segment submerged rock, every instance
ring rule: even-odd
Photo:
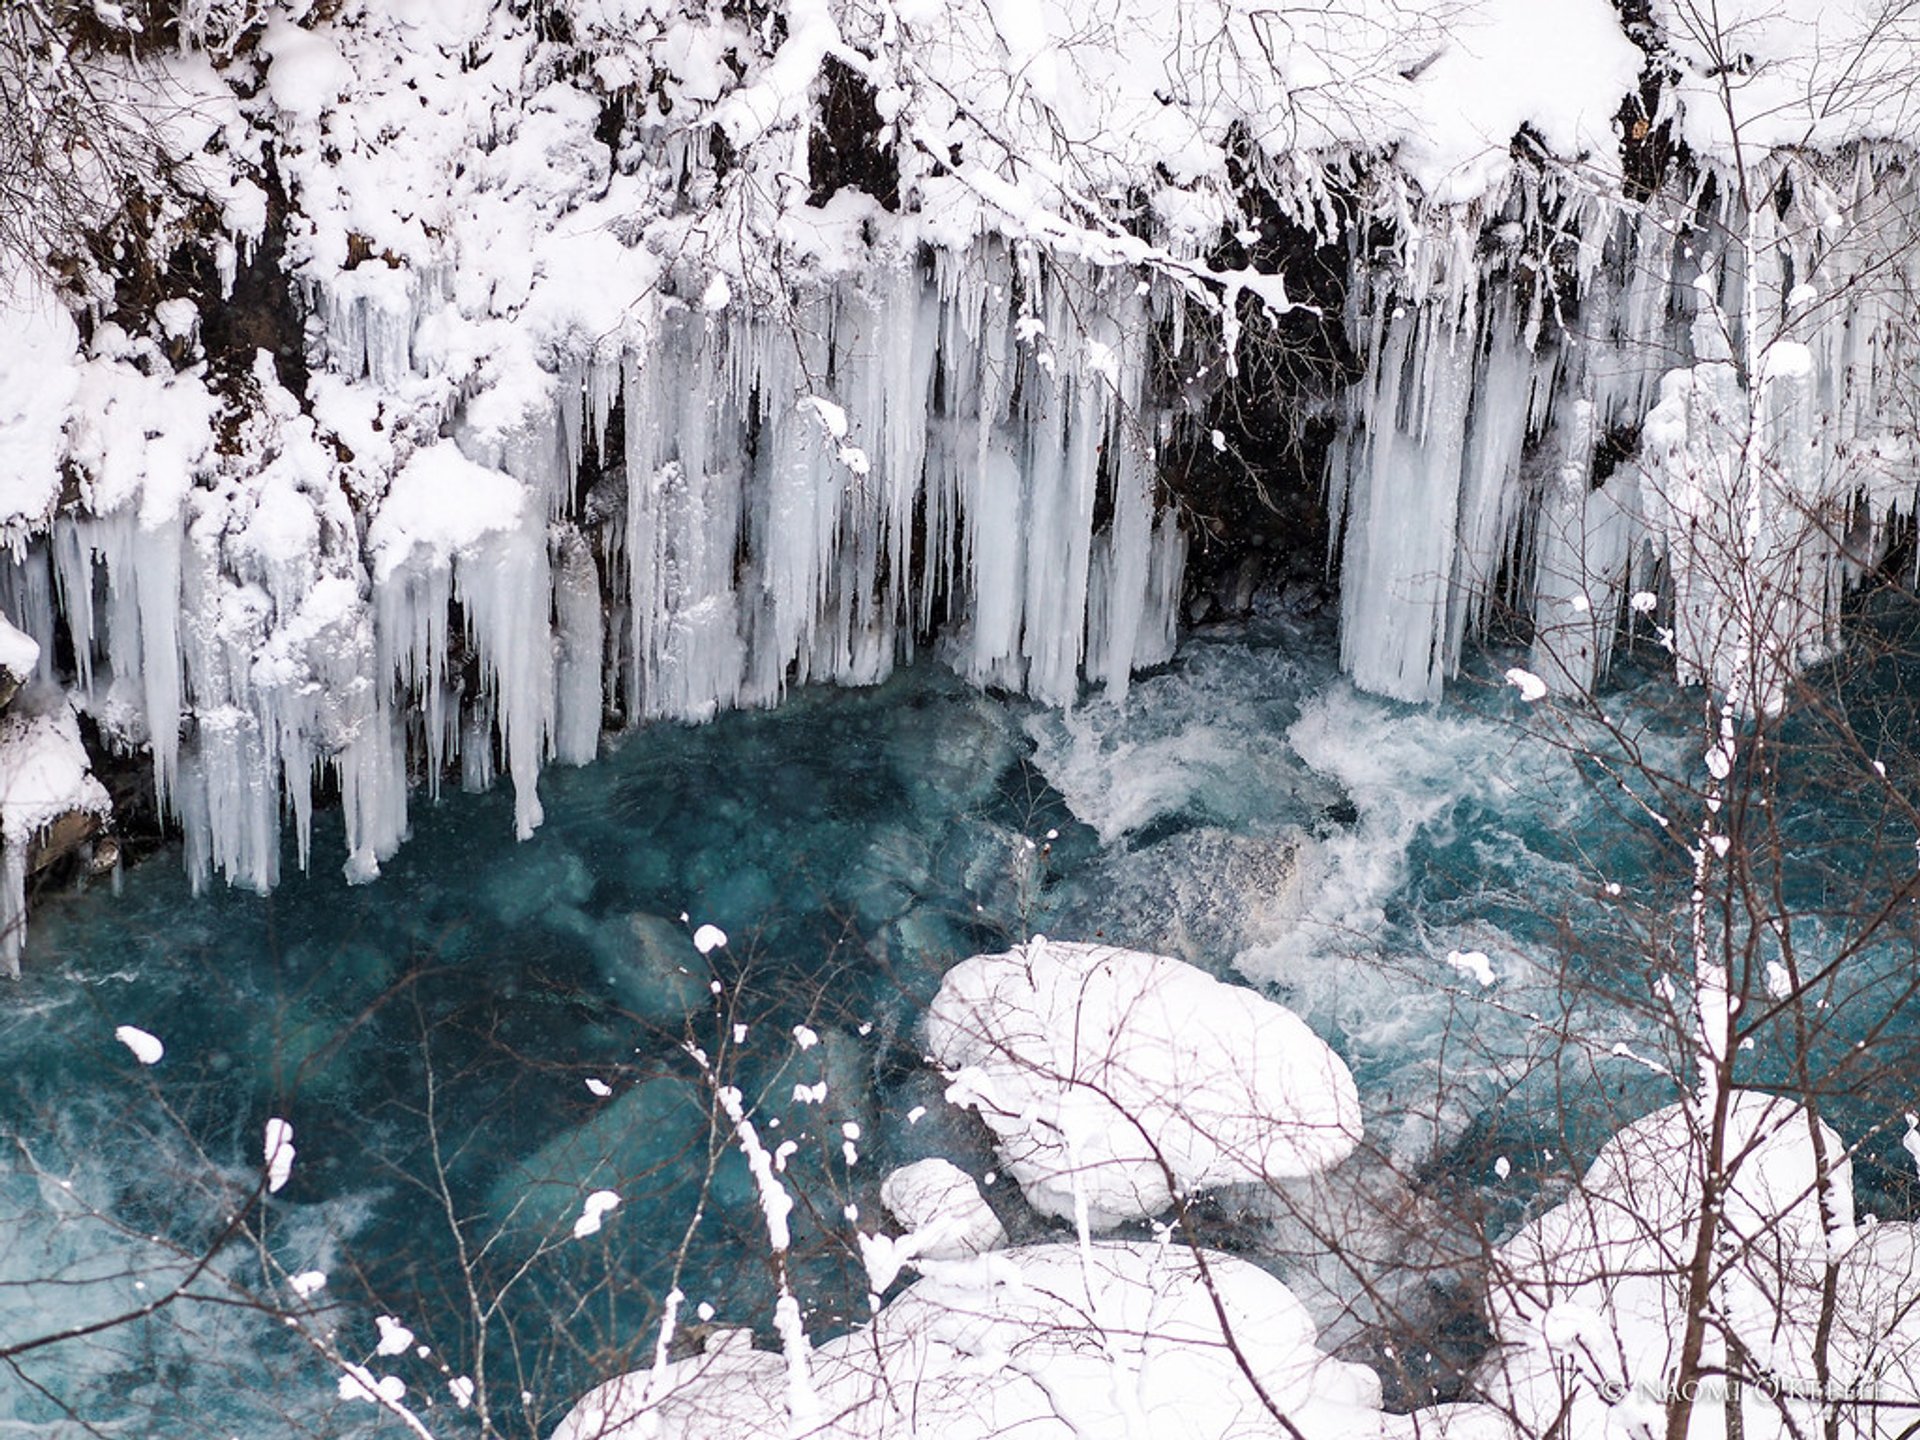
[[[503,1172],[488,1189],[487,1210],[492,1225],[538,1243],[568,1234],[585,1198],[596,1190],[612,1190],[627,1199],[642,1191],[664,1189],[704,1172],[704,1154],[699,1165],[687,1164],[688,1151],[704,1144],[708,1128],[708,1114],[699,1090],[689,1082],[667,1076],[643,1081],[607,1103],[584,1122],[564,1132]]]
[[[980,695],[966,695],[927,709],[906,707],[893,717],[886,740],[886,763],[915,810],[925,814],[951,814],[979,807],[993,795],[1002,776],[1014,765],[1020,751],[1019,735],[1007,707]]]
[[[871,926],[879,927],[907,912],[927,889],[930,881],[932,860],[928,838],[918,830],[896,825],[879,828],[858,860],[847,893],[861,919]]]
[[[1046,924],[1065,933],[1095,934],[1124,916],[1127,940],[1205,968],[1213,956],[1224,960],[1283,931],[1298,917],[1302,853],[1315,843],[1302,830],[1274,835],[1246,835],[1219,828],[1199,828],[1184,831],[1134,851],[1109,854],[1074,876],[1062,897],[1047,908]]]
[[[622,924],[605,925],[596,948],[607,972],[606,977],[620,1006],[645,1021],[660,1024],[677,1024],[710,1002],[711,969],[696,949],[685,926],[658,916],[635,912]]]
[[[480,889],[494,918],[508,927],[545,919],[551,921],[554,914],[575,911],[591,899],[597,883],[585,859],[545,838],[494,866]]]

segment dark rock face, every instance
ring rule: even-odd
[[[60,816],[36,834],[29,848],[27,866],[29,877],[38,876],[70,861],[75,861],[93,869],[97,848],[93,843],[104,827],[101,816],[81,811],[70,811]],[[112,851],[117,857],[117,845]]]

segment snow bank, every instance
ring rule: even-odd
[[[1068,1218],[1082,1212],[1097,1229],[1161,1213],[1173,1199],[1202,1188],[1312,1174],[1338,1163],[1361,1139],[1358,1095],[1344,1063],[1292,1013],[1244,987],[1226,985],[1178,960],[1105,946],[1036,940],[1005,954],[976,956],[949,971],[927,1015],[926,1030],[931,1056],[950,1079],[949,1100],[975,1108],[997,1136],[1002,1160],[1037,1210]]]
[[[0,270],[0,351],[0,541],[14,548],[49,522],[60,491],[60,465],[66,450],[64,430],[78,384],[78,331],[64,304],[38,287]]]
[[[1379,1433],[1379,1384],[1370,1371],[1320,1354],[1312,1321],[1284,1285],[1242,1260],[1177,1246],[1104,1244],[1021,1248],[942,1267],[883,1309],[870,1325],[815,1347],[811,1367],[825,1422],[807,1433],[829,1440],[985,1439],[1012,1434],[1042,1440],[1118,1435],[1152,1436],[1156,1440],[1211,1440],[1282,1430],[1269,1405],[1311,1440],[1343,1440]],[[554,1433],[553,1440],[668,1440],[672,1437],[759,1437],[788,1431],[781,1359],[731,1341],[715,1351],[616,1379],[583,1399]]]
[[[1678,0],[1654,0],[1650,8],[1659,36],[1681,69],[1666,102],[1678,113],[1678,131],[1697,153],[1730,162],[1739,150],[1750,156],[1783,147],[1835,148],[1859,140],[1909,140],[1920,123],[1912,82],[1911,57],[1920,45],[1920,22],[1909,10],[1853,0],[1724,0],[1705,8]]]

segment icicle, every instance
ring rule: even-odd
[[[27,844],[8,838],[0,841],[0,968],[9,978],[18,979],[20,975],[20,961],[26,939],[27,921],[26,895],[27,861]]]
[[[574,527],[562,527],[557,540],[554,590],[558,648],[555,664],[554,754],[566,764],[587,764],[597,753],[603,707],[601,678],[604,646],[601,604],[601,584],[591,545]]]

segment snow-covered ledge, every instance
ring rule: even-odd
[[[112,811],[106,790],[91,772],[73,708],[64,695],[50,686],[32,686],[15,696],[0,717],[0,969],[17,978],[26,934],[26,884],[35,862],[50,843],[67,849],[87,839]]]

